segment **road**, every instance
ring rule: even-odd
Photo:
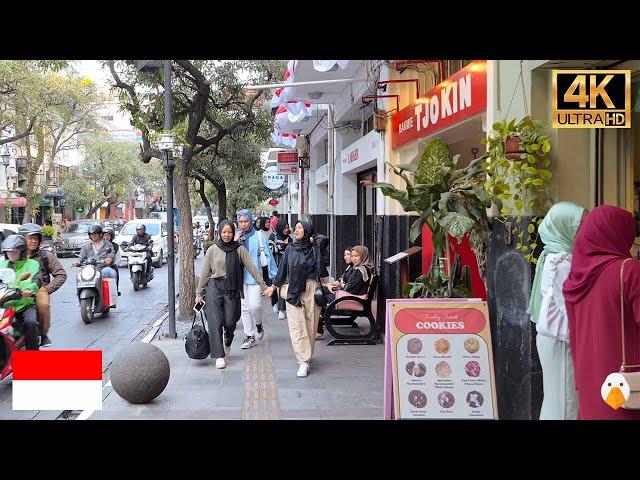
[[[146,288],[134,293],[126,268],[120,268],[120,290],[122,294],[118,299],[117,308],[112,310],[106,318],[96,317],[91,324],[84,324],[81,318],[77,299],[75,278],[79,269],[72,266],[74,258],[60,259],[68,275],[67,282],[51,296],[52,306],[52,324],[49,335],[54,344],[51,349],[70,349],[77,350],[92,349],[103,350],[103,371],[107,369],[119,351],[140,335],[167,307],[167,265],[154,269],[155,277]],[[0,381],[0,419],[54,419],[60,412],[11,411],[11,378]],[[203,255],[195,263],[198,270]],[[179,277],[176,270],[176,282]]]

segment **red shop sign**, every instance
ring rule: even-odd
[[[277,159],[278,173],[279,175],[292,174],[296,174],[298,167],[298,154],[295,150],[294,152],[277,152]]]
[[[398,149],[420,138],[432,135],[443,129],[486,110],[487,94],[486,61],[475,61],[441,83],[410,105],[401,110],[392,117],[392,149]]]
[[[479,333],[485,328],[486,320],[482,312],[474,308],[438,309],[416,309],[408,308],[402,310],[397,313],[395,319],[396,327],[401,331],[405,333],[439,334],[452,333],[468,334],[471,333]]]

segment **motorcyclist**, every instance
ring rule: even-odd
[[[38,325],[35,294],[40,290],[40,265],[38,261],[27,258],[27,242],[23,236],[14,234],[7,237],[2,243],[0,248],[5,257],[0,263],[0,268],[10,268],[16,272],[16,280],[8,285],[12,288],[19,288],[22,292],[22,299],[8,301],[3,305],[7,308],[13,307],[15,313],[14,328],[24,335],[26,350],[39,350],[38,333]]]
[[[81,249],[79,261],[74,263],[74,266],[80,266],[83,261],[90,260],[94,260],[98,263],[104,263],[104,267],[102,267],[102,273],[103,277],[117,279],[117,274],[113,267],[115,254],[112,246],[110,242],[105,242],[102,238],[103,229],[99,223],[93,223],[88,230],[88,234],[90,241],[84,244]]]
[[[146,256],[146,265],[147,279],[151,275],[152,269],[152,257],[151,250],[153,245],[153,241],[150,235],[146,233],[146,226],[143,224],[137,224],[136,227],[136,235],[133,236],[129,246],[139,244],[143,245],[147,247]]]
[[[40,277],[42,284],[38,292],[35,296],[37,311],[38,322],[40,331],[40,347],[50,347],[53,343],[48,336],[51,323],[51,316],[50,295],[59,289],[66,281],[67,275],[61,263],[53,253],[40,248],[43,241],[42,226],[32,223],[27,223],[20,227],[18,234],[23,236],[27,243],[27,258],[38,261],[40,265]]]
[[[104,241],[110,243],[113,248],[114,252],[114,260],[119,250],[119,245],[114,242],[115,232],[114,228],[110,226],[106,226],[103,230],[102,237]],[[118,293],[119,291],[119,271],[118,266],[114,264],[114,270],[116,273],[116,282]]]

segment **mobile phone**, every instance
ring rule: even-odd
[[[204,307],[205,303],[204,300],[194,305],[193,310],[197,313],[201,312]]]

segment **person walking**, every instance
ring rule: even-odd
[[[572,258],[571,253],[575,236],[583,219],[587,212],[584,208],[570,202],[559,202],[551,207],[539,227],[539,235],[545,246],[538,259],[528,310],[529,314],[537,329],[536,343],[543,374],[543,401],[539,420],[576,420],[578,404],[575,386],[575,375],[568,333],[568,322],[562,286],[569,274]]]
[[[241,300],[241,317],[246,337],[241,348],[246,349],[253,347],[256,341],[262,339],[264,334],[262,314],[262,302],[260,286],[251,275],[245,270],[243,290],[244,296]],[[268,276],[271,281],[277,275],[277,266],[266,241],[260,232],[257,232],[253,226],[253,215],[245,209],[237,213],[238,223],[241,231],[236,232],[235,240],[240,242],[247,250],[257,270],[262,271],[263,266],[268,267]]]
[[[239,242],[234,241],[235,231],[233,223],[228,220],[224,220],[219,223],[220,233],[219,238],[207,251],[204,258],[195,300],[196,304],[202,302],[204,289],[206,289],[205,310],[208,324],[211,358],[216,358],[216,368],[226,368],[225,356],[229,354],[236,326],[241,314],[241,300],[244,296],[243,283],[243,266],[262,289],[267,288],[258,269],[254,265],[248,251]]]
[[[631,258],[630,251],[637,234],[635,220],[631,213],[618,207],[603,205],[592,210],[584,220],[574,240],[570,273],[563,286],[563,291],[569,322],[569,335],[575,371],[575,376],[578,399],[578,419],[622,420],[627,419],[640,420],[640,410],[613,409],[601,398],[601,387],[608,375],[619,371],[622,363],[622,349],[625,345],[627,365],[640,365],[640,261]],[[624,337],[621,330],[621,317],[624,312]]]
[[[313,224],[306,221],[298,221],[295,227],[294,233],[295,239],[291,246],[286,249],[272,286],[265,290],[265,295],[271,295],[277,286],[280,290],[281,296],[286,299],[287,317],[291,341],[299,366],[297,377],[305,377],[309,374],[310,363],[314,350],[316,332],[321,308],[315,302],[315,293],[319,278],[323,272],[321,253],[313,238],[314,232]]]
[[[67,275],[61,263],[53,253],[40,249],[43,239],[42,226],[32,223],[22,224],[17,234],[24,236],[27,244],[27,258],[38,261],[40,265],[40,274],[41,286],[39,290],[35,295],[36,309],[40,334],[40,347],[51,347],[53,343],[48,336],[51,324],[51,311],[50,296],[60,288],[66,281]]]
[[[290,235],[291,230],[289,225],[285,218],[280,218],[272,233],[269,238],[269,245],[272,253],[276,261],[277,266],[279,267],[286,249],[293,241]],[[272,297],[272,303],[274,307],[274,312],[278,314],[278,318],[283,321],[286,317],[286,309],[285,300],[278,295],[278,290],[276,289],[275,293]]]

